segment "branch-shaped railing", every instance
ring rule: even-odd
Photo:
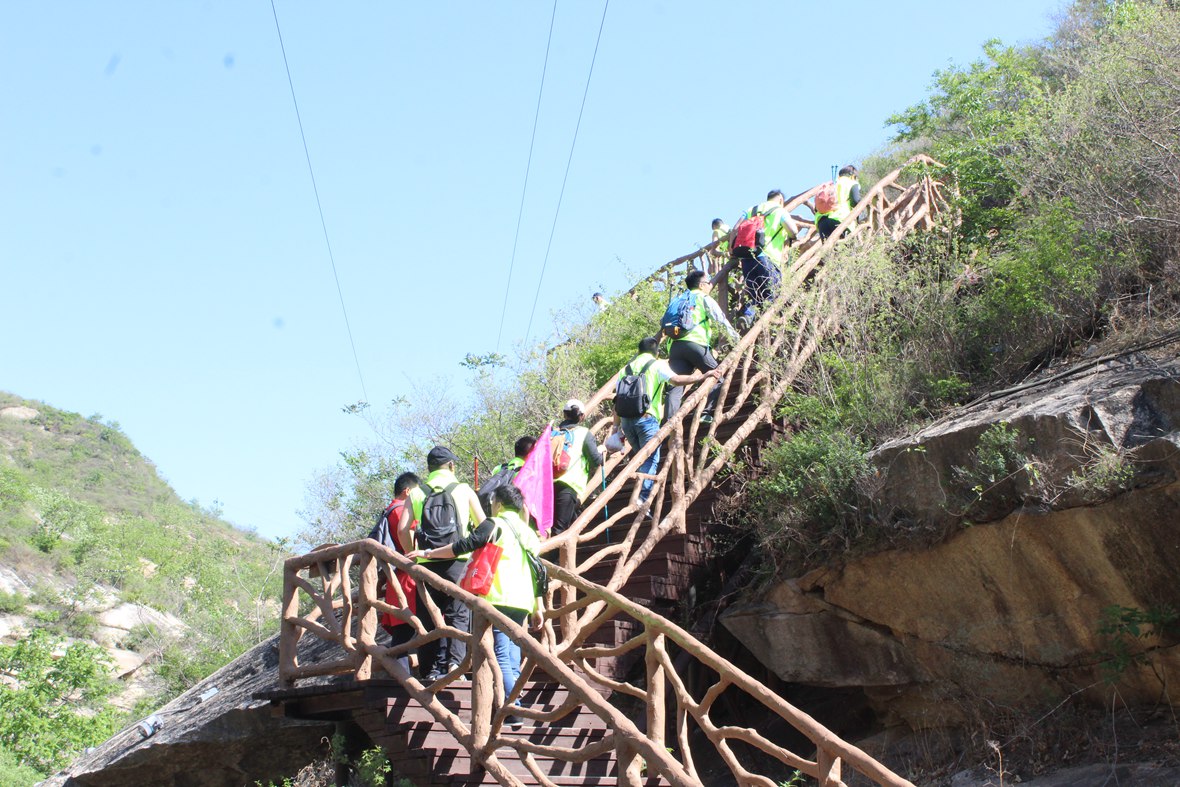
[[[874,184],[850,216],[822,244],[813,232],[800,244],[781,292],[719,365],[724,381],[712,423],[699,422],[708,394],[703,386],[692,392],[653,440],[624,457],[608,461],[610,483],[590,501],[568,531],[544,543],[546,553],[558,552],[543,643],[536,640],[485,602],[370,540],[328,549],[286,561],[279,678],[287,685],[315,675],[350,673],[367,680],[375,663],[401,683],[500,784],[519,784],[495,753],[509,746],[544,785],[538,756],[575,763],[613,752],[618,762],[619,784],[637,785],[642,762],[673,785],[702,783],[693,761],[694,729],[712,745],[740,785],[774,786],[775,780],[750,770],[757,755],[815,777],[825,786],[838,785],[843,763],[881,785],[909,784],[867,755],[843,741],[659,615],[621,596],[618,592],[665,536],[686,532],[688,510],[757,428],[766,422],[823,341],[838,328],[838,313],[818,269],[823,256],[837,245],[885,233],[896,239],[916,229],[929,228],[946,205],[941,185],[923,170],[909,186],[901,185],[905,167]],[[549,724],[580,707],[600,717],[607,731],[601,739],[573,748],[543,746],[502,733],[506,709],[531,677],[543,676],[567,690],[570,700],[547,715],[525,709],[515,713]],[[384,561],[470,606],[475,613],[471,633],[448,627],[427,593],[418,594],[419,615],[408,614],[398,583],[399,608],[376,598],[378,561]],[[714,721],[717,700],[728,692],[737,692],[787,721],[816,747],[815,760],[805,759],[749,728]],[[395,658],[444,635],[468,642],[468,661],[438,683],[425,687],[398,664]],[[525,659],[514,696],[505,698],[492,652],[492,624],[520,645]],[[469,668],[473,677],[473,718],[464,721],[434,696]],[[339,644],[342,656],[333,662],[299,665],[295,655],[299,638],[306,632]],[[387,612],[415,627],[416,637],[395,649],[376,644],[376,613]],[[670,661],[670,645],[718,678],[705,692],[691,692]],[[605,700],[600,689],[635,697],[649,709],[646,735]],[[641,682],[629,683],[598,669],[599,660],[642,656],[646,674]],[[708,257],[710,247],[662,266],[654,276],[671,276],[676,267],[706,258],[724,281],[731,265]],[[638,633],[620,645],[587,644],[608,623]],[[642,477],[637,469],[660,444],[666,452],[658,473]],[[615,387],[612,380],[588,401],[589,412],[606,407]],[[582,575],[595,567],[610,568],[605,586],[587,582]],[[612,528],[621,537],[578,554]],[[638,500],[641,479],[653,480],[653,492],[646,502]],[[818,187],[792,198],[792,210],[813,197]],[[611,420],[602,414],[592,428],[602,436]],[[355,606],[350,571],[361,571]],[[920,156],[906,166],[939,166]],[[300,614],[301,596],[311,603],[308,614]],[[420,618],[424,614],[435,624],[429,633]]]
[[[516,787],[523,784],[497,753],[511,749],[541,784],[549,784],[541,759],[577,764],[611,753],[615,757],[619,783],[635,787],[644,781],[643,772],[657,774],[673,787],[702,787],[693,752],[712,745],[740,785],[776,787],[778,780],[754,771],[756,761],[772,770],[797,769],[827,785],[839,785],[842,763],[878,784],[899,787],[910,784],[788,703],[676,625],[630,600],[550,563],[554,581],[578,591],[580,599],[546,613],[549,632],[540,642],[482,598],[469,594],[376,541],[364,540],[289,559],[285,566],[279,673],[283,685],[318,676],[346,673],[366,681],[377,667],[391,676],[500,784]],[[390,605],[377,596],[378,572],[394,568],[459,599],[474,611],[470,633],[449,627],[427,593],[417,594],[418,615],[408,613],[399,582],[391,584],[400,603]],[[805,757],[717,710],[726,692],[741,694],[744,711],[751,711],[751,701],[788,722],[815,745],[815,759]],[[568,747],[538,743],[504,729],[509,712],[549,726],[579,711],[597,715],[605,732]],[[440,681],[427,686],[404,669],[397,658],[445,635],[468,643],[468,659]],[[506,697],[494,656],[492,626],[505,633],[522,648],[521,676],[513,692]],[[594,660],[623,653],[642,654],[646,668],[644,680],[631,683],[609,679],[594,668]],[[563,687],[567,699],[551,711],[511,706],[531,679]],[[593,602],[604,609],[579,634],[555,651],[551,625]],[[339,646],[338,657],[304,666],[297,659],[298,640],[307,632]],[[414,628],[414,638],[394,647],[377,643],[377,614],[389,613]],[[592,645],[585,640],[609,621],[621,621],[643,632],[620,647]],[[467,672],[471,672],[471,717],[463,718],[437,697]],[[635,699],[647,707],[646,734],[603,696],[603,688]],[[687,655],[713,677],[711,685],[690,687],[672,661],[675,652]],[[430,617],[435,628],[428,632],[421,615]],[[301,600],[308,602],[309,612],[300,613]]]

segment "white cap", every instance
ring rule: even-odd
[[[563,412],[570,411],[576,411],[580,413],[584,413],[586,408],[583,402],[578,399],[574,398],[567,401],[563,409]]]

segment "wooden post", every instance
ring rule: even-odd
[[[819,748],[817,752],[818,778],[820,787],[844,787],[841,777],[841,760],[822,748]]]
[[[495,668],[493,631],[488,619],[479,610],[473,610],[470,649],[472,664],[472,719],[471,723],[473,758],[471,763],[473,776],[483,769],[482,761],[489,752],[485,751],[491,737],[491,721],[495,696],[495,681],[493,672]]]
[[[617,784],[627,787],[642,787],[645,764],[643,760],[633,748],[627,745],[625,741],[621,740],[616,750],[618,777]]]
[[[288,688],[294,686],[294,673],[298,666],[297,647],[303,629],[290,621],[299,616],[298,588],[293,580],[298,570],[285,565],[279,648],[279,677],[281,685]]]
[[[377,612],[371,602],[375,600],[378,574],[378,560],[367,552],[362,552],[358,610],[359,625],[358,648],[359,663],[356,673],[356,680],[369,680],[372,676],[372,657],[368,648],[376,644]]]
[[[666,713],[666,682],[663,663],[659,657],[665,646],[665,634],[659,633],[649,636],[646,652],[647,682],[648,701],[647,708],[647,735],[652,742],[660,747],[665,747]]]

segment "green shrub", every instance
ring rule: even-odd
[[[21,764],[16,754],[0,746],[0,787],[32,787],[46,778],[46,774],[39,771],[27,765]]]
[[[18,614],[23,612],[26,608],[28,600],[26,596],[17,592],[11,593],[0,590],[0,613],[11,614]]]
[[[21,764],[51,773],[63,766],[80,750],[99,743],[115,731],[116,712],[104,703],[114,687],[109,675],[110,661],[103,648],[78,642],[69,645],[59,657],[53,654],[62,642],[46,631],[35,629],[23,641],[11,646],[0,646],[0,671],[8,680],[0,684],[0,747],[15,756]]]

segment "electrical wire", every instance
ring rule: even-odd
[[[554,1],[542,72],[536,105],[534,120],[527,161],[513,245],[503,303],[499,330],[497,336],[495,351],[498,353],[501,343],[515,259],[517,253],[519,237],[533,154],[543,91],[545,82],[557,7],[557,0]]]
[[[281,51],[307,164],[327,250],[351,349],[365,402],[369,401],[364,379],[351,328],[327,228],[317,184],[297,100],[274,0],[270,0]]]
[[[525,336],[526,346],[531,333],[531,329],[550,253],[564,194],[573,157],[596,60],[610,0],[606,0],[584,91],[562,183],[541,270]]]

